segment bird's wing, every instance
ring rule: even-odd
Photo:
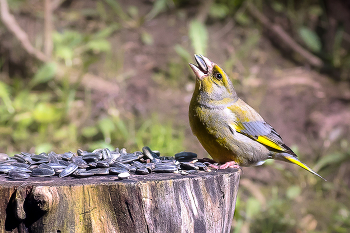
[[[227,108],[235,115],[234,122],[229,125],[237,132],[243,134],[260,143],[279,152],[283,152],[291,154],[296,156],[294,152],[287,146],[284,143],[281,137],[275,130],[271,125],[264,121],[262,117],[252,108],[248,105],[247,105],[242,101],[245,105],[239,108],[243,111],[237,111],[237,106]]]

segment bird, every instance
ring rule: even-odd
[[[195,54],[195,60],[197,65],[189,63],[196,77],[196,81],[195,86],[189,107],[189,120],[191,129],[193,133],[207,152],[220,166],[213,166],[218,169],[235,168],[242,166],[257,166],[261,165],[268,159],[280,160],[298,165],[311,173],[325,180],[325,179],[299,160],[297,155],[283,142],[282,138],[271,125],[266,122],[252,107],[239,98],[229,78],[222,68],[204,56]]]

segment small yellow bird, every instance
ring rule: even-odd
[[[311,169],[297,158],[297,156],[289,147],[285,145],[280,135],[251,107],[238,97],[230,80],[224,71],[216,64],[212,62],[206,57],[199,55],[195,55],[197,65],[189,64],[196,76],[196,83],[194,92],[189,107],[189,120],[192,131],[204,148],[216,162],[223,164],[218,168],[223,169],[228,167],[247,166],[255,166],[263,164],[268,159],[275,159],[296,164],[317,176],[325,180],[325,179]]]

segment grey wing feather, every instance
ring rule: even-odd
[[[241,131],[241,133],[243,133],[255,138],[256,138],[260,136],[265,136],[267,137],[274,142],[279,144],[282,145],[284,144],[282,139],[280,135],[272,128],[272,126],[265,122],[261,121],[254,121],[250,122],[245,122],[241,124],[245,127]]]
[[[260,136],[264,136],[268,138],[270,140],[284,148],[284,151],[294,156],[296,156],[294,152],[287,146],[284,143],[281,137],[272,126],[267,123],[263,121],[253,121],[251,122],[245,122],[241,123],[244,128],[240,130],[240,133],[242,133],[246,135],[255,139],[256,139]]]

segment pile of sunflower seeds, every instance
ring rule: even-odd
[[[201,171],[210,171],[208,164],[197,161],[197,154],[190,152],[182,152],[175,154],[175,157],[162,157],[158,151],[152,151],[149,147],[145,146],[142,150],[131,153],[127,153],[126,149],[116,149],[112,151],[107,148],[103,149],[99,149],[89,152],[78,149],[77,154],[70,152],[59,154],[54,153],[56,152],[34,154],[22,152],[11,157],[0,152],[0,174],[12,180],[23,180],[32,177],[49,177],[53,176],[64,177],[71,176],[79,178],[88,177],[96,175],[108,175],[110,174],[117,175],[119,179],[128,179],[132,174],[145,175],[152,173],[178,173],[185,175]]]

